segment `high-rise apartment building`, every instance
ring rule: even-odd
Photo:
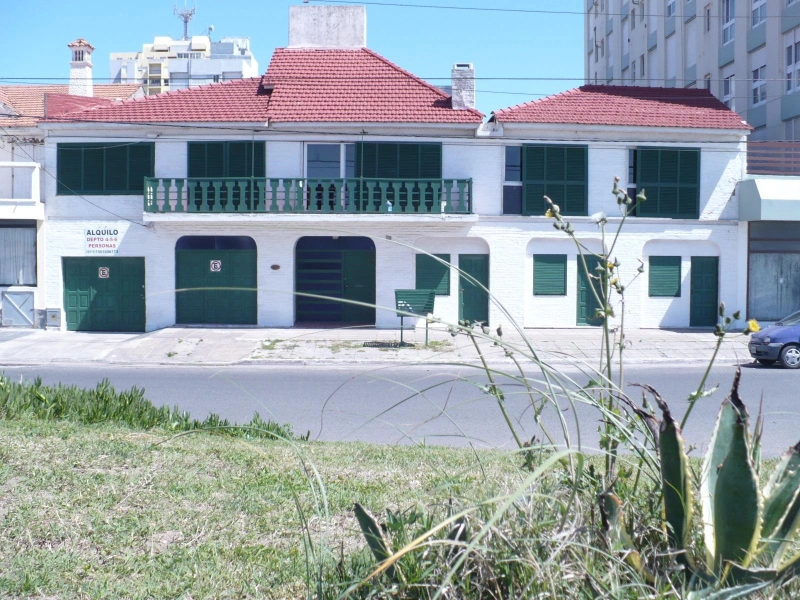
[[[586,0],[585,35],[585,80],[591,83],[661,87],[706,88],[741,115],[754,129],[750,140],[800,141],[800,0]]]
[[[260,75],[257,61],[251,52],[249,38],[223,38],[219,41],[212,41],[209,36],[201,35],[179,40],[168,37],[156,37],[152,44],[144,44],[141,52],[124,52],[110,53],[110,74],[112,83],[135,83],[143,85],[148,95],[210,83],[252,77]]]

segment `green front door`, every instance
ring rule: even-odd
[[[487,291],[489,287],[489,255],[483,254],[460,254],[459,259],[459,268],[462,272],[459,277],[459,320],[465,320],[471,323],[478,322],[488,325],[489,319],[489,296]],[[465,274],[470,276],[483,286],[486,290],[478,286],[469,278]]]
[[[691,257],[690,325],[691,327],[713,327],[717,324],[719,304],[718,279],[719,261],[718,257]]]
[[[359,323],[366,324],[374,324],[376,319],[375,303],[376,299],[376,263],[375,252],[354,250],[343,252],[343,299],[368,304],[367,306],[345,302],[342,308],[343,322],[351,324]]]
[[[207,324],[252,325],[257,324],[257,250],[176,250],[176,323],[181,324]]]
[[[64,301],[67,329],[71,331],[123,332],[141,332],[145,330],[145,266],[144,258],[95,257],[63,258]]]
[[[597,310],[601,309],[601,303],[597,300],[602,297],[600,282],[589,278],[580,256],[578,256],[578,280],[577,321],[577,325],[602,325],[603,319],[596,316]],[[601,260],[597,257],[584,255],[588,271],[593,275],[597,275],[596,267],[600,264]],[[591,284],[594,288],[594,293],[590,287]]]

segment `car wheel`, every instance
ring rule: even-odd
[[[757,359],[757,362],[765,366],[770,366],[774,365],[777,361],[776,360],[764,359]]]
[[[785,346],[781,351],[780,356],[780,362],[785,368],[794,369],[800,368],[800,347],[793,344]]]

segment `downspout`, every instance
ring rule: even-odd
[[[12,166],[11,171],[11,199],[15,199],[15,170]],[[11,162],[13,163],[15,159],[14,154],[15,144],[12,140],[10,143],[11,147]]]

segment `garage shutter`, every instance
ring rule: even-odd
[[[356,177],[387,179],[440,179],[442,175],[442,145],[437,143],[358,143],[356,147],[356,158],[355,173]]]
[[[422,254],[416,254],[416,289],[434,289],[437,295],[446,296],[450,296],[450,269],[448,265],[443,264],[430,256]],[[450,254],[435,254],[434,256],[450,264]]]
[[[534,264],[534,295],[541,296],[561,296],[566,295],[566,286],[567,256],[562,254],[537,254],[533,256]]]
[[[647,200],[637,207],[636,216],[644,216],[668,218],[684,218],[695,219],[699,218],[700,151],[696,149],[678,149],[645,148],[637,150],[637,194],[644,189]]]
[[[681,293],[681,256],[651,256],[649,259],[649,297],[680,297]]]
[[[560,208],[562,214],[570,216],[584,216],[588,214],[588,147],[573,145],[526,145],[523,149],[523,215],[543,216],[548,208],[544,195],[550,197]]]

